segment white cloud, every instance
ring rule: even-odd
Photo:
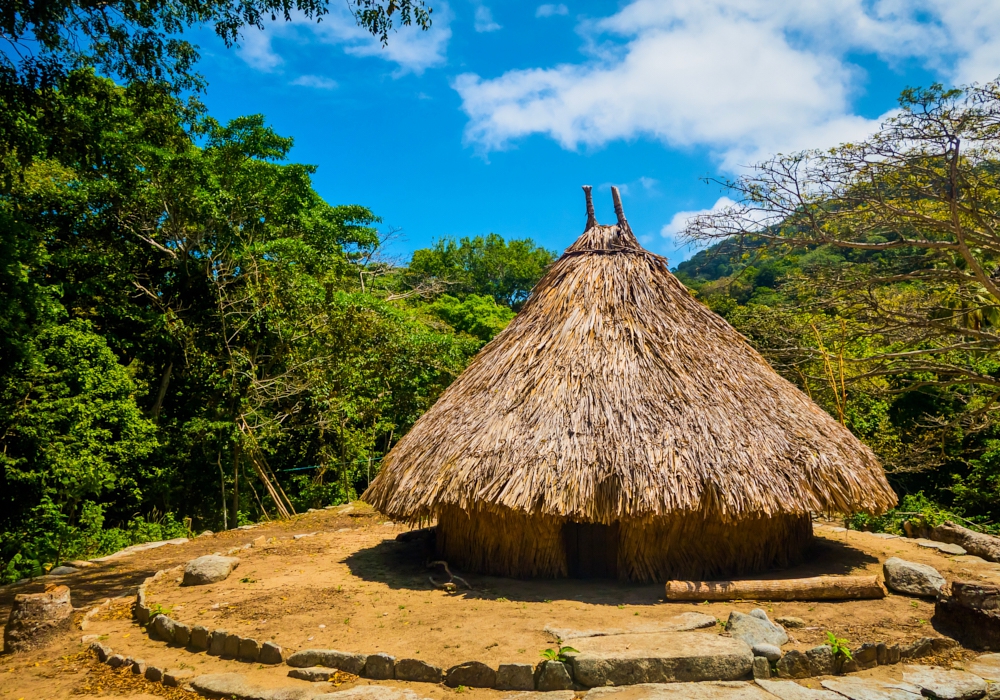
[[[273,37],[298,43],[312,39],[324,44],[337,46],[350,55],[379,58],[397,65],[394,78],[409,73],[421,74],[428,68],[446,63],[446,50],[452,34],[450,26],[452,14],[446,1],[436,5],[431,28],[425,31],[415,26],[402,27],[397,31],[390,33],[387,44],[384,48],[378,39],[357,24],[347,5],[335,3],[330,6],[330,12],[319,22],[307,19],[299,13],[294,13],[291,21],[278,20],[267,24],[268,34],[255,30],[249,30],[241,43],[240,56],[252,67],[267,72],[275,72],[285,61],[276,51],[272,41]]]
[[[665,224],[661,229],[660,233],[661,237],[675,243],[677,242],[677,236],[686,226],[689,221],[694,218],[701,215],[718,213],[729,207],[734,206],[736,202],[724,196],[719,198],[711,208],[707,209],[687,211],[681,211],[674,214],[669,223]]]
[[[452,81],[469,119],[465,139],[485,151],[504,148],[513,141],[534,133],[546,134],[568,149],[602,145],[615,140],[652,137],[674,147],[707,147],[720,159],[724,168],[732,171],[774,152],[830,145],[865,136],[878,124],[853,113],[852,102],[864,75],[848,61],[850,53],[873,54],[890,63],[916,59],[947,79],[990,80],[1000,71],[1000,2],[984,3],[977,0],[800,0],[792,3],[769,0],[634,0],[612,16],[580,23],[587,58],[579,63],[510,71],[490,80],[466,73]]]
[[[569,11],[567,5],[559,3],[561,4],[541,4],[536,10],[535,16],[539,18],[550,17],[558,15],[563,16],[567,15]]]
[[[338,87],[338,83],[334,80],[323,76],[311,75],[306,74],[299,77],[292,81],[292,85],[328,90],[334,89]]]
[[[257,29],[248,29],[241,39],[238,54],[242,60],[252,67],[263,72],[274,72],[283,63],[283,59],[274,51],[271,42],[271,35]]]
[[[497,31],[503,27],[495,21],[492,15],[490,8],[484,5],[480,5],[476,7],[475,14],[474,28],[476,32],[480,33]]]

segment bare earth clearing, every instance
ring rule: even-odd
[[[74,605],[83,612],[108,598],[129,595],[93,620],[86,632],[78,630],[40,651],[0,657],[0,698],[196,697],[190,693],[153,684],[97,664],[80,641],[83,634],[99,634],[115,651],[163,668],[189,668],[198,673],[241,672],[266,687],[309,685],[286,677],[286,666],[268,667],[193,653],[152,640],[131,620],[131,603],[137,584],[158,570],[171,568],[203,554],[218,552],[258,540],[256,547],[240,552],[241,565],[224,583],[181,588],[179,571],[149,586],[148,604],[160,606],[176,620],[280,644],[287,654],[304,648],[325,648],[423,659],[444,668],[473,659],[495,667],[501,663],[538,663],[540,650],[554,646],[555,639],[545,628],[586,630],[649,628],[685,612],[702,612],[724,621],[731,611],[763,607],[771,617],[794,615],[807,621],[804,629],[789,630],[796,641],[787,648],[807,649],[824,642],[827,629],[849,640],[853,649],[867,642],[908,643],[938,633],[932,629],[933,602],[890,594],[885,600],[814,603],[664,603],[662,585],[640,586],[601,581],[526,581],[465,575],[473,589],[451,594],[433,587],[427,577],[443,578],[440,571],[426,569],[427,554],[419,542],[400,543],[394,537],[407,529],[391,524],[359,505],[349,512],[323,511],[245,531],[230,531],[113,560],[58,580],[72,588]],[[947,556],[904,539],[883,539],[867,533],[839,532],[819,526],[816,546],[806,564],[771,576],[795,578],[823,574],[880,574],[882,560],[894,556],[936,567],[945,577],[1000,582],[1000,565]],[[15,593],[42,591],[45,580],[0,590],[0,614],[5,621]],[[458,692],[442,686],[384,681],[379,683],[411,687],[424,697],[440,698]],[[876,668],[858,675],[900,679],[899,666]],[[465,690],[474,697],[502,698],[511,693],[491,690]],[[718,625],[698,633],[712,636],[723,631]],[[293,534],[319,533],[294,541]],[[950,659],[961,664],[963,652]]]

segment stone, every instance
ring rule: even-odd
[[[888,533],[869,533],[873,536],[878,537],[884,539],[898,539],[899,535]]]
[[[933,643],[931,638],[922,638],[900,649],[900,656],[905,659],[912,658],[919,658],[931,654],[933,650]]]
[[[965,664],[967,670],[985,679],[992,681],[1000,682],[1000,653],[995,653],[991,654],[984,654]]]
[[[153,618],[152,625],[152,629],[156,639],[169,643],[174,642],[174,634],[175,622],[168,616],[160,614]]]
[[[843,695],[826,690],[807,688],[790,681],[780,681],[756,679],[757,684],[766,691],[780,700],[845,700]]]
[[[884,643],[878,643],[876,646],[876,661],[878,665],[886,665],[888,662],[888,646]]]
[[[261,664],[279,664],[283,662],[283,655],[282,648],[278,645],[272,642],[264,642],[261,646],[261,650],[259,660]]]
[[[534,670],[531,664],[523,663],[512,663],[508,664],[500,664],[497,671],[497,675],[495,687],[500,690],[516,690],[529,691],[534,690]]]
[[[266,536],[262,535],[253,540],[252,544],[254,548],[263,547],[266,543]]]
[[[80,569],[70,566],[65,566],[61,566],[55,567],[48,572],[49,575],[58,576],[68,575],[78,573]]]
[[[917,544],[922,547],[935,549],[943,553],[953,555],[964,555],[968,553],[964,548],[956,544],[939,542],[935,541],[923,540],[925,541],[918,541]]]
[[[212,632],[209,642],[208,655],[221,656],[225,653],[225,644],[226,640],[229,635],[228,631],[221,629],[217,629]]]
[[[292,668],[288,673],[288,677],[311,682],[323,682],[327,681],[332,677],[341,672],[336,669],[321,667],[310,667],[308,668]]]
[[[395,666],[395,657],[385,653],[377,653],[368,655],[362,674],[365,678],[376,680],[389,680],[394,678]]]
[[[240,647],[241,639],[237,634],[231,633],[226,636],[223,648],[223,656],[226,657],[234,658],[238,657]]]
[[[821,675],[832,675],[836,669],[835,657],[831,648],[827,645],[821,645],[804,652],[793,650],[788,652],[777,662],[776,667],[780,678],[804,678]]]
[[[194,676],[193,671],[185,669],[172,669],[163,672],[162,684],[171,687],[180,687],[186,682]]]
[[[752,651],[755,657],[763,657],[769,662],[777,662],[781,657],[782,653],[780,648],[774,645],[764,643],[760,644],[752,645]]]
[[[679,682],[662,684],[644,684],[625,687],[610,687],[594,688],[587,693],[586,700],[775,700],[769,694],[756,685],[740,682]]]
[[[209,645],[209,630],[201,624],[191,628],[188,644],[193,650],[207,650]]]
[[[152,666],[147,666],[144,675],[145,679],[154,682],[161,682],[163,677],[163,670],[158,667]]]
[[[909,665],[903,667],[903,678],[905,682],[918,686],[924,690],[923,694],[941,700],[976,700],[986,694],[987,688],[986,682],[981,678],[968,672],[928,666],[919,666]]]
[[[886,560],[883,565],[883,569],[886,586],[893,591],[912,595],[930,597],[937,596],[941,588],[945,583],[945,578],[932,566],[907,561],[894,556]]]
[[[660,632],[685,631],[714,627],[717,623],[716,617],[696,612],[686,612],[660,622],[638,625],[628,628],[610,628],[583,630],[545,626],[544,631],[552,636],[557,640],[566,641],[572,639],[587,637]]]
[[[489,666],[479,661],[469,661],[454,666],[448,669],[445,676],[445,684],[451,687],[456,688],[460,686],[480,688],[492,688],[496,683],[496,671]]]
[[[857,650],[852,652],[852,656],[858,670],[863,670],[875,667],[878,663],[877,658],[877,646],[873,644],[864,644]]]
[[[805,627],[807,625],[806,621],[801,618],[794,616],[782,616],[776,618],[775,622],[787,629],[797,629]]]
[[[577,693],[569,689],[564,691],[546,691],[548,692],[534,691],[522,692],[511,695],[504,696],[503,700],[575,700]]]
[[[185,648],[187,646],[190,640],[191,629],[188,625],[179,622],[175,622],[174,627],[174,643]]]
[[[239,644],[237,657],[241,660],[254,662],[258,660],[260,655],[261,647],[260,643],[256,640],[251,638],[242,638]]]
[[[320,666],[332,668],[356,675],[360,675],[367,661],[367,656],[363,654],[337,651],[333,650],[310,649],[297,652],[288,657],[286,662],[289,666],[302,668]]]
[[[439,667],[417,659],[401,659],[396,662],[395,669],[395,677],[397,680],[421,682],[436,683],[440,683],[443,678],[443,670]]]
[[[145,662],[141,659],[133,659],[131,665],[131,670],[133,674],[143,676],[147,667]]]
[[[124,666],[126,662],[126,657],[120,654],[113,654],[108,657],[106,662],[110,667],[114,668],[118,668]]]
[[[305,538],[312,537],[318,534],[317,532],[312,532],[310,533],[305,533],[293,535],[293,540],[299,540]]]
[[[840,694],[852,700],[922,700],[922,696],[918,687],[900,683],[886,683],[869,678],[845,677],[821,681],[821,685],[825,688]]]
[[[214,555],[205,555],[192,560],[185,565],[182,583],[183,586],[205,585],[219,582],[225,580],[240,563],[239,558]]]
[[[537,690],[543,692],[573,689],[573,678],[566,663],[556,660],[547,660],[540,663],[535,672],[534,679]]]
[[[26,651],[44,646],[55,636],[71,630],[73,610],[70,589],[65,586],[53,586],[40,593],[15,595],[4,633],[4,648],[6,653]]]
[[[936,603],[933,621],[935,629],[942,631],[959,641],[965,647],[982,651],[1000,651],[1000,586],[970,581],[954,580],[943,590]]]
[[[191,680],[190,684],[195,691],[202,695],[210,697],[224,697],[228,699],[247,700],[315,700],[316,696],[315,691],[310,688],[293,687],[277,688],[262,688],[250,682],[243,674],[235,673],[222,673],[197,676]],[[321,697],[327,697],[326,693]]]
[[[112,654],[113,652],[109,647],[99,642],[95,642],[89,648],[95,652],[98,659],[101,663],[105,663]]]
[[[943,637],[931,638],[932,648],[932,653],[936,655],[945,653],[961,646],[955,640]]]
[[[989,683],[987,693],[984,700],[1000,700],[1000,683]]]
[[[150,620],[150,608],[143,604],[136,604],[133,611],[138,624],[143,625],[147,625]]]
[[[779,647],[788,642],[788,636],[784,629],[769,620],[765,612],[759,609],[755,609],[748,615],[734,610],[730,615],[726,625],[726,630],[733,638],[741,640],[751,647],[758,644],[769,644]]]
[[[763,656],[755,656],[753,661],[752,672],[754,679],[771,679],[771,667],[767,658]]]
[[[215,533],[212,532],[214,531],[206,530],[202,532],[196,537],[202,537],[211,536]]]
[[[585,686],[623,685],[641,683],[661,683],[681,681],[737,680],[751,673],[753,657],[750,647],[742,640],[695,632],[637,634],[587,638],[576,640],[573,645],[581,652],[570,657],[575,680]]]
[[[313,696],[312,700],[426,700],[410,689],[375,685],[357,686],[344,690]]]
[[[887,664],[891,665],[894,664],[898,664],[901,660],[901,649],[898,644],[887,647]]]

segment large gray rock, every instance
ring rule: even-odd
[[[658,622],[635,625],[628,628],[612,628],[578,629],[547,626],[543,630],[555,638],[564,642],[571,639],[599,636],[609,636],[627,634],[681,631],[691,631],[715,626],[718,622],[714,616],[696,612],[685,612]]]
[[[207,628],[200,625],[198,625],[191,628],[189,643],[189,646],[194,650],[207,650],[209,642],[209,632]]]
[[[175,621],[174,626],[173,640],[175,644],[182,646],[187,646],[190,640],[191,630],[189,626],[183,623]]]
[[[896,592],[919,596],[934,597],[939,593],[941,588],[945,583],[945,578],[932,566],[907,561],[893,556],[885,561],[883,568],[886,586]]]
[[[395,669],[395,678],[399,680],[419,682],[440,683],[443,679],[443,670],[439,667],[421,660],[415,659],[401,659],[396,662]]]
[[[212,584],[225,580],[239,564],[239,558],[212,554],[199,557],[188,562],[184,569],[182,585],[187,586]]]
[[[496,688],[502,690],[512,690],[529,691],[534,690],[534,669],[530,664],[522,663],[513,663],[509,664],[501,664],[498,668],[497,673]]]
[[[1000,682],[1000,653],[992,653],[978,656],[972,661],[966,664],[966,668],[971,672],[987,680]]]
[[[844,700],[844,696],[827,690],[807,688],[790,681],[784,681],[766,680],[757,678],[756,683],[763,689],[780,700]]]
[[[309,700],[315,697],[315,691],[309,688],[262,688],[249,681],[243,674],[233,673],[222,673],[197,676],[190,680],[190,684],[198,693],[210,697],[223,697],[228,699],[233,698],[237,700]]]
[[[261,646],[257,640],[250,638],[242,638],[239,643],[238,656],[239,660],[254,662],[258,660],[260,655]]]
[[[208,655],[219,656],[224,655],[226,641],[229,635],[228,631],[221,629],[216,629],[211,634],[209,642]]]
[[[236,633],[230,633],[225,637],[223,656],[231,658],[238,658],[240,646],[242,640]]]
[[[681,682],[683,683],[648,684],[626,687],[610,687],[595,688],[587,693],[586,700],[774,700],[774,698],[757,686],[740,682]]]
[[[48,572],[48,575],[59,576],[74,574],[79,572],[79,569],[71,566],[59,566],[55,567]]]
[[[377,680],[389,680],[394,678],[395,664],[395,657],[385,653],[376,653],[368,656],[366,662],[362,675],[366,678]]]
[[[566,663],[556,660],[547,660],[540,663],[535,673],[535,685],[538,691],[547,692],[568,690],[573,688],[573,678]]]
[[[663,634],[637,634],[587,638],[573,641],[580,653],[571,656],[573,676],[578,683],[591,687],[645,683],[665,683],[682,681],[737,680],[751,673],[753,657],[750,647],[741,640],[697,632],[679,632]]]
[[[921,700],[922,696],[919,687],[899,682],[884,682],[869,678],[844,677],[821,681],[821,685],[825,688],[840,694],[852,700]]]
[[[361,675],[367,660],[367,656],[363,654],[337,651],[333,650],[310,649],[297,652],[287,658],[286,665],[302,668],[320,666],[332,668],[356,675]]]
[[[752,647],[759,644],[768,644],[779,647],[788,642],[788,636],[783,628],[769,620],[765,612],[760,609],[753,609],[749,615],[734,611],[730,615],[725,628],[733,638],[742,640],[748,645]]]
[[[348,689],[314,696],[311,700],[427,700],[412,690],[395,687],[372,685],[358,686]]]
[[[477,661],[468,661],[449,668],[446,674],[445,683],[450,687],[456,688],[460,686],[480,688],[493,688],[496,683],[496,671],[484,663]]]
[[[307,668],[294,668],[290,669],[287,675],[292,678],[312,682],[323,682],[327,681],[332,677],[341,672],[336,669],[321,667],[311,667]]]
[[[755,680],[758,679],[771,679],[771,667],[768,659],[762,656],[755,656],[753,661],[752,674]]]
[[[72,616],[73,612],[70,589],[65,586],[58,586],[41,593],[16,595],[4,632],[4,646],[6,653],[26,651],[43,646],[55,636],[72,629]]]
[[[925,666],[904,666],[903,671],[904,681],[920,687],[925,695],[942,700],[977,700],[987,693],[987,683],[981,678],[968,672]]]

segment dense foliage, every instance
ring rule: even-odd
[[[801,387],[877,452],[897,490],[984,526],[1000,522],[1000,290],[1000,82],[961,90],[928,89],[904,91],[900,110],[869,140],[828,150],[777,156],[741,179],[727,184],[738,203],[724,211],[702,217],[688,226],[689,237],[715,243],[678,268],[678,275],[709,305],[739,329],[784,376]],[[911,498],[900,509],[915,507]]]
[[[462,255],[463,264],[479,272],[395,268],[376,262],[380,243],[377,217],[362,206],[329,206],[311,187],[312,167],[284,162],[292,141],[273,132],[258,115],[222,125],[163,88],[135,82],[125,87],[80,70],[29,108],[8,102],[5,115],[31,149],[6,162],[10,185],[0,198],[4,230],[0,293],[3,362],[0,377],[0,569],[8,580],[60,561],[154,536],[227,526],[355,497],[377,471],[379,459],[464,367],[474,353],[514,316],[509,304],[523,297],[553,255],[529,242],[488,237],[489,245]],[[444,238],[434,250],[466,247]],[[416,259],[432,258],[435,251],[417,251]]]

